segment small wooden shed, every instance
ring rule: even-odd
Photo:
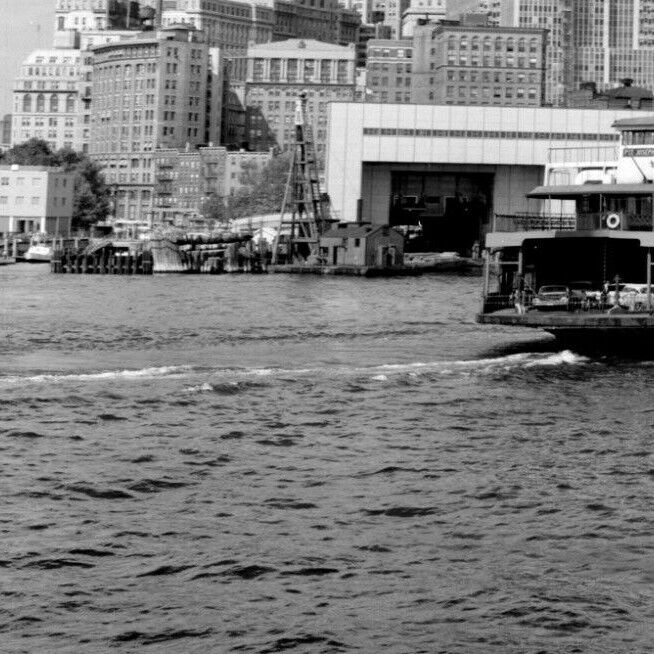
[[[340,223],[333,226],[320,237],[320,245],[321,253],[327,265],[341,266],[360,266],[386,268],[403,265],[404,236],[393,228],[386,225],[375,225],[364,223]]]

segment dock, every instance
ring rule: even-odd
[[[369,277],[388,277],[411,276],[418,276],[423,274],[423,270],[419,268],[402,266],[392,267],[359,266],[353,265],[313,265],[291,264],[280,264],[268,266],[268,272],[272,273],[295,274],[326,275]]]

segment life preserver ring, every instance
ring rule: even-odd
[[[606,221],[606,227],[613,230],[618,228],[621,222],[621,218],[619,214],[615,213],[607,214]]]

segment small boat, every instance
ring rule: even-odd
[[[12,257],[4,255],[0,255],[0,266],[8,265],[16,263],[16,259]]]
[[[42,237],[33,237],[28,248],[23,257],[24,260],[31,263],[49,263],[51,260],[53,252],[52,246],[45,241]]]

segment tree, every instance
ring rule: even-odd
[[[243,165],[240,182],[245,186],[234,195],[230,204],[235,216],[242,216],[275,213],[281,211],[291,160],[291,153],[283,153],[272,157],[265,165],[261,166],[253,162],[249,162]]]
[[[63,148],[53,153],[48,143],[40,139],[33,138],[25,142],[14,146],[0,156],[0,163],[6,164],[29,165],[60,167],[66,171],[75,173],[74,184],[74,199],[72,221],[72,229],[87,229],[92,225],[106,219],[110,211],[109,190],[101,172],[101,168],[86,155],[69,148]]]
[[[23,143],[15,145],[11,148],[3,153],[0,160],[4,165],[15,165],[55,166],[59,165],[59,161],[47,142],[38,138],[33,138]]]
[[[97,164],[83,155],[79,162],[73,169],[76,173],[75,180],[75,195],[72,221],[74,229],[86,230],[96,223],[106,220],[110,210],[109,190],[106,184],[100,168]]]
[[[214,194],[208,197],[204,202],[202,206],[201,213],[207,222],[213,222],[214,225],[220,227],[226,227],[229,222],[229,213],[224,201],[223,198]]]

